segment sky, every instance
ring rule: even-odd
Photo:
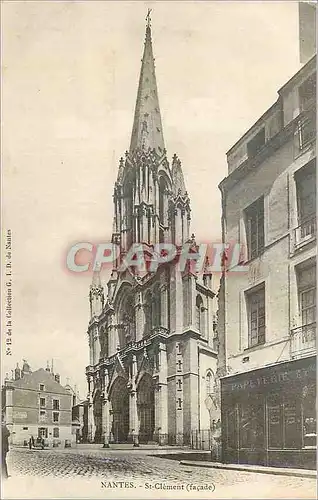
[[[2,245],[8,228],[12,231],[13,306],[12,356],[5,355],[2,335],[2,376],[25,358],[34,370],[46,366],[47,360],[54,359],[54,370],[62,375],[62,383],[76,384],[83,398],[87,394],[85,371],[89,358],[87,331],[89,316],[88,294],[91,276],[75,275],[66,270],[65,254],[75,241],[109,241],[112,228],[113,207],[112,194],[120,158],[129,147],[144,39],[147,8],[152,8],[152,32],[158,90],[166,148],[169,161],[175,152],[181,159],[192,211],[191,228],[198,241],[220,241],[221,206],[218,184],[227,174],[226,152],[277,98],[277,90],[299,69],[298,30],[298,2],[276,1],[259,2],[191,1],[168,2],[48,1],[2,1]]]

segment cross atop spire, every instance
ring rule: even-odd
[[[138,89],[133,126],[130,148],[130,152],[138,148],[143,149],[156,149],[157,153],[161,155],[165,148],[164,143],[156,80],[155,69],[152,45],[150,9],[148,9],[146,20],[146,34]]]

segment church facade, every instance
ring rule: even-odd
[[[89,294],[91,316],[88,328],[90,363],[86,368],[88,387],[88,441],[103,443],[106,448],[113,442],[150,443],[188,445],[196,432],[213,429],[220,413],[217,386],[217,347],[216,319],[218,283],[209,271],[199,273],[189,264],[181,271],[176,260],[160,263],[155,271],[147,266],[143,273],[136,272],[135,268],[122,268],[121,263],[134,244],[142,244],[147,259],[158,243],[175,245],[177,258],[185,244],[194,253],[198,248],[194,237],[190,232],[190,202],[186,189],[180,160],[175,154],[170,164],[167,159],[157,90],[150,23],[148,18],[130,148],[119,162],[118,176],[114,188],[114,215],[112,243],[118,247],[118,255],[105,291],[101,283],[99,273],[95,272]]]

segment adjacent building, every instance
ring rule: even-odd
[[[72,408],[72,433],[77,444],[78,443],[88,442],[88,400],[77,400]]]
[[[5,416],[6,424],[10,432],[10,442],[14,445],[27,445],[31,436],[35,439],[39,437],[44,439],[46,446],[64,446],[71,443],[76,438],[72,436],[72,413],[73,395],[69,389],[61,385],[59,375],[52,372],[49,366],[45,369],[41,368],[33,372],[25,360],[21,369],[17,366],[13,372],[12,380],[6,379],[2,391],[2,410]]]
[[[198,249],[190,228],[191,211],[180,160],[175,154],[170,164],[166,154],[155,72],[150,23],[148,19],[130,147],[120,162],[114,189],[114,217],[112,241],[119,249],[119,257],[115,264],[108,284],[106,298],[98,273],[95,273],[89,295],[91,316],[88,328],[90,363],[86,370],[88,385],[88,439],[108,446],[110,442],[132,442],[136,446],[141,442],[188,444],[194,439],[201,439],[202,431],[209,431],[220,415],[220,406],[215,393],[217,362],[216,332],[217,284],[209,271],[198,274],[189,266],[181,273],[174,262],[162,263],[152,272],[148,266],[143,276],[129,268],[122,270],[121,263],[134,244],[142,243],[146,259],[151,259],[155,244],[168,243],[175,245],[178,257],[184,244],[188,245],[190,252]]]
[[[220,359],[222,410],[222,438],[223,460],[228,462],[311,468],[315,467],[316,449],[316,168],[316,57],[312,57],[278,92],[278,99],[227,153],[228,175],[219,185],[222,195],[222,227],[224,243],[240,242],[243,249],[241,262],[246,263],[245,270],[237,267],[224,269],[219,296],[219,319]]]

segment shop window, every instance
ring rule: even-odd
[[[227,447],[231,449],[237,450],[238,448],[238,422],[237,407],[227,411],[226,417],[227,435]]]
[[[295,400],[291,400],[289,401],[285,401],[283,408],[283,424],[284,430],[283,434],[284,438],[284,448],[291,449],[299,449],[301,446],[301,434],[300,430],[301,424],[300,412],[299,403]]]
[[[280,402],[280,396],[278,395],[276,396],[274,395],[269,398],[267,405],[268,419],[268,442],[269,448],[274,449],[282,449],[283,447],[282,419],[282,410]]]
[[[299,398],[290,396],[272,395],[268,400],[267,404],[268,414],[268,443],[270,449],[301,449],[301,410]]]
[[[250,398],[245,402],[240,405],[240,448],[253,450],[263,448],[264,446],[264,406],[263,399],[257,397],[252,399]]]
[[[261,197],[248,207],[244,210],[247,243],[248,259],[252,259],[258,256],[263,253],[264,249],[264,197]]]
[[[252,347],[256,345],[265,343],[265,286],[264,282],[261,286],[255,287],[248,291],[246,293],[247,312],[248,318],[248,347]]]
[[[302,426],[303,430],[302,434],[303,440],[303,448],[315,448],[317,440],[316,415],[316,399],[315,390],[314,386],[309,387],[305,386],[303,389],[302,414]]]
[[[59,438],[59,428],[57,427],[55,428],[53,428],[53,437],[55,438]]]

